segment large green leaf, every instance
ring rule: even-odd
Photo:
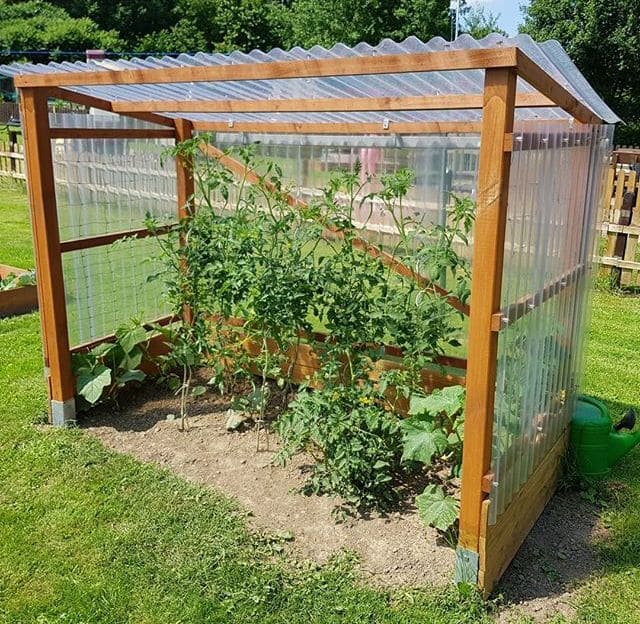
[[[421,419],[411,418],[401,422],[401,427],[403,431],[403,450],[402,461],[409,460],[424,462],[426,464],[430,464],[434,455],[443,453],[447,447],[447,436],[443,430],[437,427],[432,423]]]
[[[420,517],[426,525],[432,526],[441,531],[445,531],[450,528],[457,518],[459,511],[459,504],[457,500],[451,496],[446,494],[440,486],[436,485],[430,485],[425,488],[424,492],[416,497],[416,505],[418,509]]]
[[[127,370],[120,375],[116,378],[116,382],[121,386],[129,382],[134,381],[142,382],[146,378],[146,374],[140,370]]]
[[[452,386],[441,389],[435,389],[432,394],[425,396],[415,396],[411,397],[409,415],[415,415],[426,414],[434,416],[444,413],[451,417],[461,410],[464,404],[464,398],[465,392],[463,387],[459,386]]]
[[[111,384],[112,380],[110,369],[102,365],[98,365],[91,371],[81,373],[77,379],[77,392],[90,403],[93,404],[99,400],[105,388]]]
[[[126,353],[130,353],[138,345],[145,342],[147,338],[147,333],[144,327],[137,325],[132,326],[126,326],[119,328],[116,332],[116,337],[119,344]]]

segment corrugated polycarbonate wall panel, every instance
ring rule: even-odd
[[[612,139],[612,128],[608,126],[581,126],[577,129],[568,124],[539,125],[522,122],[515,130],[511,169],[502,298],[504,327],[499,338],[492,460],[493,484],[491,495],[490,522],[495,521],[563,433],[570,419],[580,379],[583,340],[592,261],[595,220],[603,172]]]
[[[60,234],[61,241],[67,241],[116,232],[143,229],[146,213],[151,214],[168,223],[176,220],[177,208],[175,163],[169,158],[165,160],[162,154],[172,142],[165,140],[97,139],[57,139],[52,142]],[[72,346],[112,334],[118,327],[134,318],[151,320],[168,313],[169,309],[160,291],[160,282],[147,283],[147,277],[158,270],[151,257],[157,254],[157,243],[152,238],[128,240],[62,254],[70,342]],[[66,127],[103,127],[114,128],[137,127],[143,125],[112,116],[61,115],[51,121]]]

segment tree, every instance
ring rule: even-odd
[[[508,37],[508,34],[498,26],[499,15],[487,10],[485,6],[480,5],[468,8],[464,15],[463,22],[463,32],[467,33],[476,39],[480,39],[492,33],[498,33]]]
[[[51,3],[63,9],[71,16],[76,18],[87,17],[94,21],[101,29],[117,31],[121,39],[129,46],[134,46],[141,38],[150,33],[171,27],[176,21],[173,12],[176,0],[51,0]]]
[[[637,19],[640,14],[640,0],[531,0],[529,6],[525,8],[525,21],[520,30],[529,34],[536,40],[556,39],[562,44],[570,56],[595,89],[627,124],[619,126],[616,132],[616,142],[624,144],[640,144],[640,109],[637,104],[640,97],[640,32]]]
[[[27,59],[42,62],[60,59],[59,51],[77,51],[82,59],[87,48],[99,48],[118,49],[121,45],[116,32],[101,30],[93,21],[86,17],[74,19],[63,9],[41,0],[31,0],[27,2],[12,4],[0,1],[0,61],[7,62],[23,59],[29,56],[24,54],[18,56],[7,52],[11,50],[23,51],[28,50],[48,51],[48,56],[36,55]],[[69,56],[65,55],[63,60],[70,60]]]
[[[294,0],[288,12],[288,30],[284,38],[289,47],[297,45],[308,48],[314,45],[331,46],[339,42],[352,46],[362,41],[375,45],[386,37],[399,41],[413,34],[425,41],[438,35],[448,38],[450,30],[449,0],[361,0],[357,2],[346,2],[342,0]]]
[[[278,0],[178,0],[174,12],[175,24],[169,28],[152,33],[143,38],[137,47],[142,50],[180,51],[211,50],[223,51],[260,49],[265,50],[282,45],[282,22],[287,6]]]

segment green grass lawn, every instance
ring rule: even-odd
[[[352,563],[345,556],[324,567],[300,565],[287,556],[275,554],[270,542],[248,531],[242,512],[231,500],[185,482],[167,472],[105,449],[99,442],[78,430],[55,430],[37,425],[44,420],[45,403],[38,316],[34,314],[0,321],[0,624],[194,624],[216,622],[418,623],[422,624],[488,622],[493,618],[474,596],[460,595],[455,589],[425,589],[388,593],[361,586],[354,577]],[[579,590],[578,623],[640,623],[640,454],[637,450],[617,467],[613,479],[622,484],[603,497],[603,517],[611,536],[601,545],[605,566],[603,573]],[[596,292],[587,360],[585,391],[605,399],[616,413],[637,401],[638,377],[636,356],[640,351],[640,300]],[[32,267],[24,194],[1,188],[0,209],[5,225],[0,243],[0,262]]]
[[[24,184],[0,177],[0,221],[1,225],[0,234],[0,263],[26,269],[34,267],[34,260],[32,246],[31,226],[28,217],[28,210],[26,206]]]

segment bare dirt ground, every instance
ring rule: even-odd
[[[167,414],[176,414],[179,409],[177,399],[165,389],[150,384],[130,394],[118,409],[111,405],[97,407],[80,420],[80,426],[103,441],[107,447],[168,468],[191,481],[216,489],[237,500],[248,511],[253,528],[293,536],[287,546],[298,556],[323,563],[341,549],[358,553],[363,581],[382,587],[417,586],[426,584],[443,585],[452,580],[455,550],[440,538],[435,530],[424,528],[411,501],[386,516],[350,517],[338,524],[332,512],[340,501],[328,497],[306,496],[298,492],[305,480],[310,460],[302,455],[285,467],[273,464],[273,455],[278,449],[277,437],[272,434],[269,439],[269,450],[256,451],[256,431],[251,428],[230,432],[224,428],[230,403],[211,393],[199,398],[191,409],[190,430],[180,432],[177,420],[167,420]],[[497,620],[505,624],[525,615],[540,623],[549,621],[558,614],[572,617],[576,585],[598,571],[598,560],[592,543],[605,535],[596,508],[574,492],[556,494],[505,574],[497,591],[505,605]]]
[[[81,420],[80,426],[99,438],[110,448],[171,469],[185,478],[218,490],[235,499],[250,513],[255,529],[294,534],[290,545],[297,555],[322,563],[342,549],[355,552],[359,555],[361,572],[367,581],[378,586],[444,585],[453,577],[454,549],[442,541],[435,530],[424,527],[413,504],[408,504],[385,516],[373,514],[366,517],[348,518],[338,524],[332,512],[340,501],[328,497],[306,496],[297,492],[304,483],[310,460],[301,455],[285,467],[273,464],[273,454],[279,449],[275,434],[269,435],[269,450],[256,451],[256,432],[253,428],[230,433],[224,428],[230,403],[211,393],[199,398],[192,408],[189,431],[179,431],[177,420],[167,420],[167,414],[176,414],[179,409],[177,399],[164,389],[149,385],[128,397],[119,410],[106,405],[93,410]]]
[[[501,624],[513,621],[520,614],[526,614],[537,623],[548,622],[559,614],[571,619],[575,614],[576,593],[579,586],[599,571],[599,562],[595,543],[606,538],[607,532],[602,525],[597,508],[582,498],[578,492],[559,492],[550,502],[505,574],[497,591],[509,605],[502,613],[499,619]]]

